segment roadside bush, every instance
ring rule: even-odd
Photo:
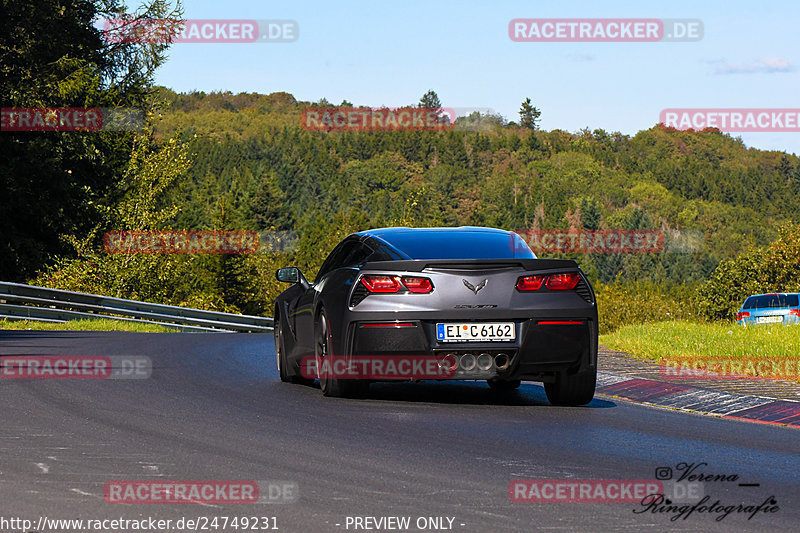
[[[800,292],[800,226],[789,223],[780,230],[780,237],[766,248],[758,248],[739,256],[734,259],[721,262],[708,281],[699,290],[699,309],[703,317],[713,320],[732,319],[746,297],[753,294],[777,292]]]
[[[629,325],[674,320],[697,320],[698,316],[695,286],[687,285],[668,287],[662,284],[640,281],[632,283],[622,283],[619,278],[612,284],[596,283],[595,288],[598,304],[600,333],[604,334],[612,332],[625,325]]]
[[[70,235],[62,237],[75,249],[76,258],[60,258],[54,265],[37,275],[30,283],[34,285],[174,305],[192,306],[212,310],[237,312],[244,302],[235,298],[236,292],[245,282],[241,267],[243,260],[235,257],[187,255],[109,254],[102,248],[102,234],[109,229],[127,229],[148,230],[169,229],[170,220],[180,211],[180,207],[168,201],[166,193],[174,182],[186,174],[190,165],[188,147],[173,137],[160,145],[155,144],[149,130],[137,135],[132,153],[124,172],[117,184],[116,194],[120,199],[114,206],[104,211],[103,222],[97,225],[82,240]]]

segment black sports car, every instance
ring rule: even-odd
[[[276,298],[274,315],[277,362],[282,381],[310,384],[316,377],[325,396],[353,396],[363,392],[371,381],[390,379],[453,379],[486,380],[494,390],[516,390],[522,380],[543,381],[548,399],[555,405],[579,405],[589,403],[594,395],[597,366],[598,314],[594,292],[584,273],[573,260],[538,259],[518,234],[497,229],[461,226],[457,228],[383,228],[351,234],[338,244],[327,258],[311,284],[295,266],[278,269],[277,279],[293,284]]]

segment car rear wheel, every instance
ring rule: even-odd
[[[279,371],[279,375],[282,382],[291,382],[291,379],[288,374],[286,366],[284,345],[283,342],[283,335],[282,322],[279,315],[277,313],[274,318],[274,336],[276,359],[277,366]]]
[[[332,336],[326,313],[321,311],[316,328],[316,336],[315,349],[318,377],[323,396],[340,397],[355,397],[365,392],[368,384],[360,381],[341,379],[337,379],[329,375],[326,371],[334,368],[334,356],[332,348]]]
[[[552,405],[565,406],[569,406],[584,405],[590,403],[594,395],[596,384],[596,370],[569,375],[570,374],[563,374],[557,377],[555,382],[544,384],[546,394],[548,399]]]

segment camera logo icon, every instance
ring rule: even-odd
[[[655,479],[658,480],[663,481],[672,479],[673,475],[673,470],[669,467],[657,467],[655,470]]]

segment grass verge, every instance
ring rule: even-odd
[[[70,330],[93,331],[119,331],[165,333],[173,333],[177,331],[159,325],[106,319],[90,319],[84,320],[69,321],[64,323],[59,323],[23,320],[25,321],[0,320],[0,330]]]
[[[756,372],[741,371],[745,377],[770,377],[800,381],[800,325],[777,325],[753,327],[745,327],[731,323],[701,323],[682,321],[668,321],[655,323],[624,326],[612,333],[601,335],[600,342],[612,349],[627,352],[637,359],[659,362],[666,365],[675,363],[695,365],[720,372],[722,362],[744,363],[744,369],[753,362]],[[761,361],[769,361],[769,366],[757,367]],[[777,370],[773,363],[777,364],[781,370]]]

